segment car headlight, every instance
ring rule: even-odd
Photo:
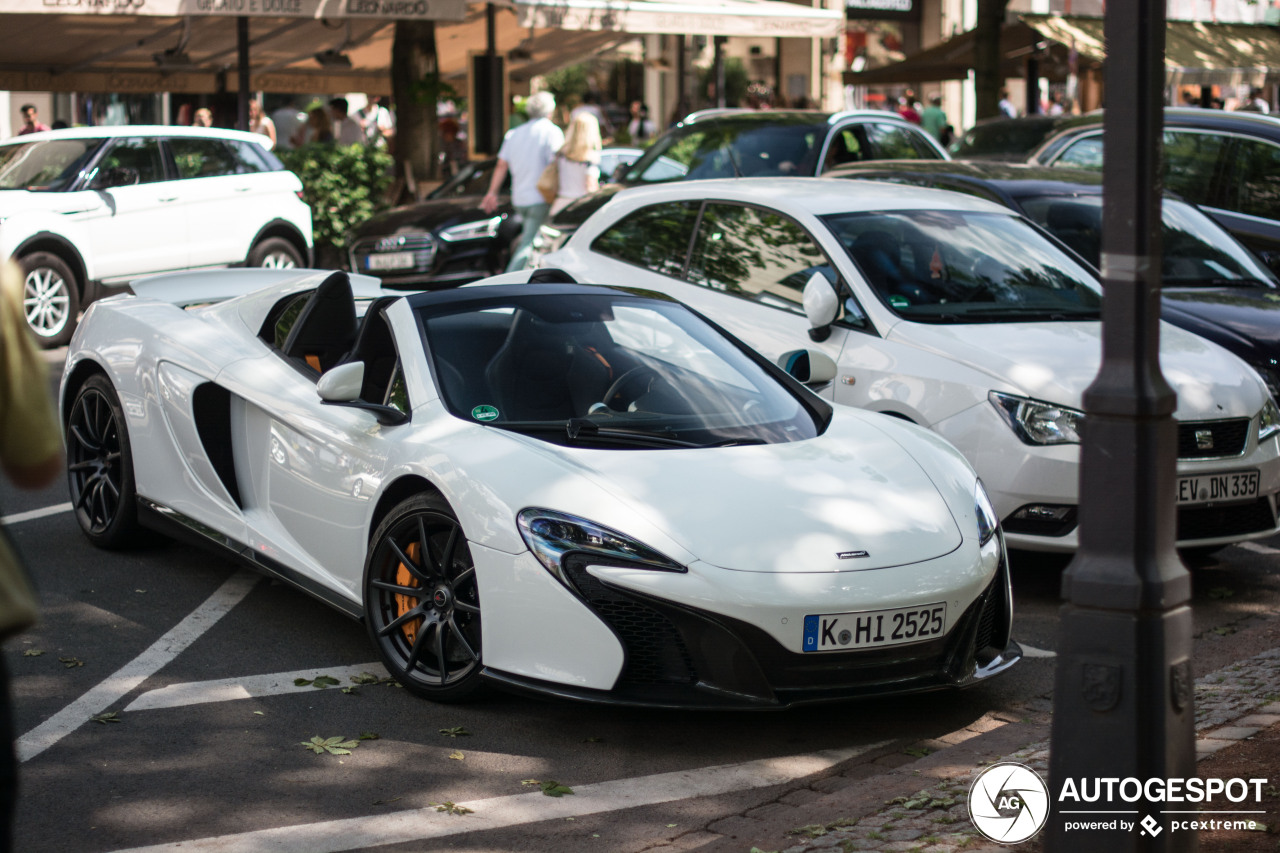
[[[1280,409],[1272,398],[1268,398],[1261,411],[1259,419],[1258,439],[1259,443],[1280,432]]]
[[[605,563],[622,564],[664,571],[683,572],[687,569],[647,546],[605,526],[578,517],[539,508],[528,508],[519,513],[517,519],[521,535],[532,552],[547,570],[563,581],[562,561],[568,554],[579,553],[590,555]]]
[[[975,485],[975,512],[977,519],[979,545],[983,546],[999,532],[999,521],[989,497],[980,479]]]
[[[450,227],[441,231],[439,235],[440,239],[447,241],[457,241],[495,237],[504,216],[498,215],[486,219],[466,223]]]
[[[988,398],[1010,427],[1024,443],[1036,445],[1081,443],[1080,429],[1085,417],[1084,413],[1075,409],[997,392],[991,391]]]

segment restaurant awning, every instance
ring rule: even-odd
[[[845,17],[842,11],[812,8],[775,0],[704,0],[694,3],[665,0],[506,0],[505,4],[514,6],[522,26],[578,30],[612,31],[639,34],[675,34],[768,37],[834,37],[844,35]]]
[[[1268,82],[1280,82],[1280,34],[1273,26],[1190,21],[1167,21],[1165,61],[1167,79],[1171,84],[1226,85],[1262,85]],[[1105,58],[1104,18],[1029,14],[1020,16],[1022,21],[1048,38],[1073,47],[1079,53],[1101,61]]]
[[[1170,84],[1261,85],[1265,82],[1280,82],[1280,35],[1274,27],[1260,25],[1224,24],[1195,21],[1167,21],[1165,66]],[[1105,58],[1104,19],[1092,17],[1026,14],[1002,29],[1001,44],[1004,77],[1017,77],[1025,74],[1025,58],[1034,52],[1041,60],[1040,75],[1053,78],[1066,68],[1067,53],[1073,49],[1081,61],[1101,65]],[[975,32],[970,30],[892,65],[857,73],[845,73],[844,78],[848,84],[915,83],[966,78],[973,67]]]

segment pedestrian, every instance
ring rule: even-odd
[[[62,469],[60,432],[48,394],[48,370],[32,340],[22,306],[22,276],[14,263],[0,262],[0,467],[11,482],[23,489],[40,489],[52,484]],[[11,851],[14,809],[17,797],[18,767],[13,745],[14,731],[8,672],[0,656],[0,777],[0,851]],[[5,580],[0,585],[0,623],[6,637],[34,624],[36,602],[28,584],[26,572],[4,532],[0,530],[0,572]]]
[[[998,109],[1002,115],[1008,118],[1016,118],[1018,115],[1017,109],[1009,99],[1009,93],[1007,89],[1002,88],[1000,91],[1000,99],[998,103]]]
[[[923,111],[920,117],[922,128],[941,142],[944,131],[948,123],[946,114],[942,107],[942,97],[935,93],[930,98],[930,104]]]
[[[1253,87],[1250,91],[1250,95],[1241,105],[1237,107],[1237,111],[1247,111],[1263,113],[1270,113],[1270,106],[1263,94],[1263,90],[1257,87]]]
[[[367,101],[365,107],[357,112],[356,117],[362,128],[366,144],[376,147],[386,148],[395,132],[394,120],[389,109],[381,104],[381,95],[366,95]]]
[[[600,105],[599,95],[595,90],[589,89],[583,95],[581,103],[570,112],[568,123],[570,127],[579,114],[586,112],[592,114],[597,120],[600,134],[602,138],[609,138],[613,136],[614,130],[605,112]]]
[[[39,121],[37,109],[33,104],[23,104],[20,109],[20,113],[23,124],[23,128],[19,130],[18,135],[24,135],[37,132],[48,131],[50,127]]]
[[[481,201],[482,210],[491,215],[498,207],[497,192],[510,172],[512,183],[511,200],[518,216],[522,217],[522,228],[506,271],[516,271],[525,268],[534,241],[549,212],[550,206],[536,187],[543,172],[564,144],[564,133],[548,118],[555,112],[555,98],[547,91],[538,91],[526,101],[527,121],[506,134],[498,155],[498,163],[493,173],[489,189]]]
[[[340,146],[347,146],[365,142],[364,131],[358,122],[348,114],[349,106],[347,98],[337,97],[328,101],[329,113],[332,124],[332,139]]]
[[[314,143],[328,143],[334,141],[333,129],[328,114],[324,108],[317,106],[308,110],[306,122],[298,127],[291,139],[291,143],[295,148]]]
[[[271,148],[275,147],[277,143],[277,133],[273,120],[264,114],[261,104],[257,99],[249,100],[248,109],[249,128],[250,132],[257,133],[268,137],[271,141]]]
[[[591,112],[581,112],[571,123],[563,145],[557,155],[559,185],[556,199],[552,204],[548,215],[553,216],[572,201],[598,189],[600,172],[600,156],[602,142],[599,124]]]
[[[647,105],[638,100],[633,100],[629,107],[630,117],[627,128],[630,139],[632,145],[640,144],[653,137],[656,132],[656,124],[650,120]]]
[[[207,108],[200,108],[195,111],[191,126],[209,128],[213,126],[213,120],[212,111]]]

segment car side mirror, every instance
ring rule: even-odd
[[[93,181],[93,190],[103,190],[117,187],[134,185],[140,183],[140,175],[137,169],[130,167],[112,167],[100,171]]]
[[[825,341],[830,335],[831,326],[837,317],[839,310],[839,299],[835,289],[827,278],[820,272],[814,272],[802,290],[802,302],[805,313],[810,325],[809,336],[815,342]]]
[[[393,426],[405,423],[410,419],[405,413],[393,407],[360,399],[364,381],[365,365],[364,361],[354,361],[338,365],[325,372],[317,381],[316,390],[323,404],[349,407],[366,410],[373,414],[379,423],[386,426]]]
[[[820,385],[830,382],[837,376],[837,363],[823,351],[807,349],[787,352],[782,354],[777,361],[778,366],[794,378],[807,385]]]

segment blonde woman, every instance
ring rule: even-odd
[[[559,191],[548,215],[554,215],[573,200],[598,189],[600,156],[602,141],[598,119],[590,111],[581,111],[572,119],[563,145],[557,155],[559,180]]]

